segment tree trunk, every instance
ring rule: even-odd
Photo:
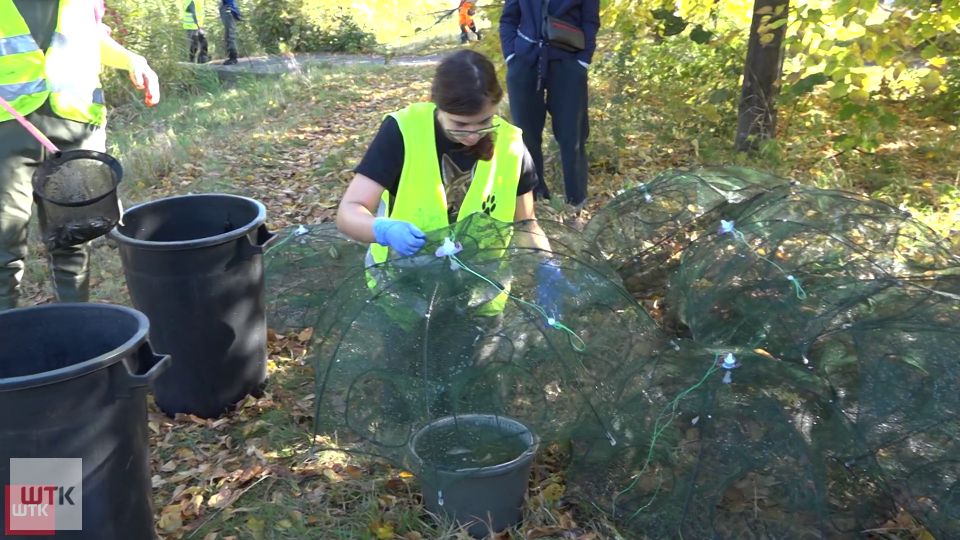
[[[783,60],[783,42],[786,30],[786,25],[765,32],[772,35],[772,40],[764,44],[758,31],[763,24],[769,25],[782,18],[788,17],[789,9],[789,0],[755,0],[754,10],[744,71],[744,78],[739,106],[738,123],[735,144],[736,150],[743,152],[757,150],[761,141],[776,137],[776,96],[779,89],[777,82],[781,76]],[[779,15],[774,15],[782,5]]]

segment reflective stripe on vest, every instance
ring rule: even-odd
[[[202,1],[198,0],[189,0],[184,3],[182,19],[182,25],[185,30],[198,30],[203,24],[203,8]],[[196,16],[196,20],[194,17],[194,13],[189,12],[190,6],[193,6]]]
[[[4,56],[39,51],[39,48],[32,36],[28,34],[26,35],[18,35],[4,38],[0,38],[0,56]]]
[[[45,79],[40,79],[28,82],[5,84],[0,85],[0,95],[6,102],[12,102],[23,96],[27,96],[31,94],[44,93],[47,87]]]
[[[434,112],[434,103],[417,103],[391,114],[397,121],[403,137],[405,153],[403,167],[393,207],[389,209],[390,192],[384,192],[378,214],[412,223],[425,232],[435,231],[449,226],[446,195],[437,158]],[[499,222],[510,223],[514,221],[518,188],[524,147],[520,130],[496,116],[493,123],[500,123],[497,132],[493,159],[489,161],[478,161],[469,187],[458,214],[458,223],[476,212],[483,212]],[[368,248],[368,263],[378,264],[388,260],[388,248],[374,243]],[[484,253],[498,257],[511,238],[507,236],[498,239],[497,246],[487,245],[481,247],[495,249]],[[368,272],[368,284],[373,288],[376,284],[373,275]],[[501,310],[506,297],[502,295],[498,302]]]
[[[101,31],[94,18],[95,6],[93,0],[61,0],[57,23],[49,49],[45,52],[38,47],[27,26],[12,0],[0,0],[0,95],[22,115],[27,115],[38,109],[48,98],[53,112],[62,118],[101,126],[105,121],[106,112],[99,79],[100,65],[99,43]],[[0,110],[0,121],[12,120],[11,116],[6,110]]]

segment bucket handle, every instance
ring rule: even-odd
[[[248,236],[242,237],[246,240],[240,243],[240,255],[245,261],[256,255],[263,255],[267,249],[277,238],[277,234],[269,231],[265,224],[261,224],[256,231],[256,244],[251,243]]]
[[[144,342],[133,356],[136,367],[131,371],[131,365],[125,362],[126,371],[123,376],[124,380],[118,385],[118,397],[129,397],[129,390],[149,386],[161,374],[169,368],[172,362],[170,355],[162,355],[154,352],[149,342]],[[140,376],[132,371],[140,371],[149,365],[148,371]]]

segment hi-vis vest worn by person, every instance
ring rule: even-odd
[[[182,25],[184,30],[196,30],[203,26],[203,0],[184,0],[182,3],[183,7],[182,18]],[[195,19],[194,14],[189,11],[192,5],[194,9],[196,18]]]
[[[27,25],[12,0],[0,0],[0,97],[10,103],[16,111],[23,115],[31,114],[49,99],[53,112],[62,118],[95,125],[104,125],[106,117],[102,89],[100,83],[100,29],[95,20],[95,8],[93,0],[61,0],[56,28],[47,52],[40,50]],[[0,121],[12,120],[12,115],[0,107]]]
[[[391,209],[389,192],[384,191],[378,215],[412,223],[425,233],[449,227],[447,199],[437,155],[434,113],[435,103],[416,103],[390,115],[397,120],[404,142],[404,163],[396,195]],[[458,223],[476,212],[482,212],[500,222],[510,223],[514,221],[518,188],[524,147],[520,129],[495,116],[494,123],[500,123],[497,131],[493,158],[489,161],[478,160],[469,188],[458,213]],[[369,247],[367,259],[368,266],[385,262],[388,258],[388,248],[375,243]],[[507,296],[501,294],[482,308],[486,315],[502,312]],[[487,245],[482,246],[488,254],[487,248],[503,252],[511,238],[501,236],[488,238]],[[377,285],[376,278],[368,271],[368,283],[372,289]]]

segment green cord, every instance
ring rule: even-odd
[[[699,382],[681,393],[663,408],[655,423],[652,436],[645,462],[641,470],[630,485],[615,495],[612,502],[614,514],[616,510],[616,501],[618,497],[633,489],[649,466],[652,459],[655,446],[660,436],[670,425],[676,417],[677,409],[681,400],[704,384],[708,377],[719,369],[718,362],[721,354],[716,354],[711,366]],[[631,515],[627,520],[627,523],[652,504],[660,490],[662,483],[662,475],[657,489],[650,501]],[[670,409],[670,416],[661,427],[661,421]]]
[[[269,252],[278,247],[279,247],[287,242],[292,238],[296,236],[297,229],[293,229],[287,237],[282,240],[283,241],[278,242],[263,252],[265,257]]]
[[[508,297],[537,311],[548,321],[553,320],[546,311],[545,309],[538,305],[514,296],[496,283],[465,265],[457,256],[452,254],[448,256],[455,262],[471,274],[489,284]],[[567,332],[572,338],[579,342],[579,346],[575,342],[570,344],[577,352],[584,352],[586,349],[586,344],[578,335],[569,328],[558,321],[555,320],[551,325],[553,328]]]
[[[806,299],[807,295],[799,282],[794,276],[790,275],[778,265],[774,262],[755,252],[758,257],[772,265],[782,273],[786,275],[788,280],[793,283],[797,297],[802,300]],[[746,239],[743,233],[733,228],[733,233],[752,251],[752,247]]]

